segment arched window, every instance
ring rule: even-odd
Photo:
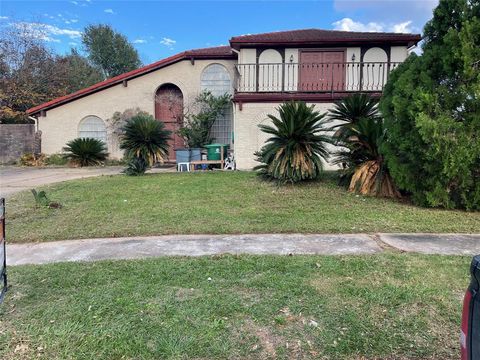
[[[92,138],[100,140],[106,143],[107,137],[107,133],[105,124],[103,120],[98,117],[94,116],[88,116],[81,120],[79,125],[78,132],[78,137],[83,138]]]
[[[220,96],[226,93],[231,94],[232,90],[230,75],[227,70],[223,65],[219,64],[211,64],[206,67],[203,71],[201,77],[201,89],[210,91],[214,96]]]
[[[260,55],[258,61],[259,65],[258,88],[259,91],[267,92],[274,91],[282,91],[283,64],[282,55],[277,50],[273,49],[265,49]]]
[[[232,90],[230,75],[225,67],[219,64],[211,64],[206,67],[202,73],[201,78],[201,89],[210,91],[215,96],[220,96],[226,94],[226,93],[231,94]],[[217,118],[212,127],[211,131],[211,135],[215,143],[232,144],[232,134],[233,112],[232,105],[230,104],[225,108],[223,113]]]
[[[363,70],[362,89],[372,91],[381,91],[388,78],[388,57],[385,51],[382,48],[374,47],[366,51],[363,57]]]

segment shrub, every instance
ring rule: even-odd
[[[329,114],[330,119],[339,122],[330,129],[335,130],[333,137],[336,145],[342,148],[334,154],[333,164],[342,166],[341,182],[348,185],[348,189],[366,195],[393,197],[400,197],[386,166],[383,156],[380,152],[380,148],[386,137],[382,120],[377,109],[377,101],[364,94],[355,94],[336,104]]]
[[[124,128],[128,121],[135,116],[140,114],[149,116],[149,114],[137,107],[138,108],[133,108],[127,109],[122,112],[115,112],[112,117],[106,120],[109,135],[113,138],[111,140],[120,141],[124,133]]]
[[[34,197],[37,206],[39,206],[51,208],[61,208],[62,206],[60,203],[56,202],[50,201],[46,194],[46,192],[44,191],[37,192],[35,189],[31,189],[31,191]]]
[[[221,96],[214,96],[208,91],[202,91],[195,99],[193,106],[193,113],[186,113],[184,116],[184,125],[177,133],[182,137],[189,148],[200,148],[212,142],[211,129],[213,125],[220,115],[222,115],[231,101],[231,97],[228,93]]]
[[[423,52],[421,56],[412,55],[408,60],[392,73],[385,88],[380,107],[385,119],[385,126],[389,136],[388,141],[383,143],[382,149],[392,176],[399,187],[411,193],[414,202],[423,206],[470,209],[480,209],[480,72],[472,66],[480,57],[480,7],[477,3],[464,0],[441,0],[434,12],[434,18],[425,26]]]
[[[106,165],[104,166],[122,166],[127,164],[127,159],[123,158],[119,159],[107,159],[104,164]]]
[[[131,118],[126,124],[123,129],[123,133],[121,140],[120,148],[125,150],[125,154],[127,158],[138,158],[143,159],[146,163],[148,167],[158,162],[162,163],[168,155],[168,142],[171,138],[171,131],[165,129],[164,123],[155,119],[150,115],[142,113]]]
[[[148,167],[148,165],[144,159],[136,157],[134,157],[128,160],[126,168],[122,171],[123,173],[129,176],[139,176],[144,175]]]
[[[67,164],[68,160],[61,154],[53,154],[46,157],[45,161],[47,165],[55,165],[62,166]]]
[[[67,143],[63,150],[65,152],[64,157],[72,163],[81,167],[88,166],[93,166],[98,165],[105,161],[108,156],[107,149],[105,143],[99,140],[91,138],[77,138]]]
[[[44,154],[43,154],[26,153],[21,156],[19,160],[19,164],[23,166],[32,166],[36,167],[45,166],[46,164],[46,158]]]
[[[330,138],[323,134],[325,121],[324,115],[314,110],[314,106],[308,106],[303,102],[291,102],[282,104],[279,108],[279,117],[268,115],[274,125],[259,125],[261,131],[271,135],[260,151],[255,154],[261,165],[255,167],[263,177],[280,181],[293,183],[305,180],[317,179],[323,170],[322,159],[326,159],[328,155],[326,143],[330,142]]]

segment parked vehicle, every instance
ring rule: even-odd
[[[462,317],[461,332],[460,340],[461,344],[461,360],[480,360],[480,255],[478,255],[473,258],[470,269],[471,275],[471,281],[464,298]]]

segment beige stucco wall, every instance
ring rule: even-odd
[[[142,110],[154,115],[154,95],[158,87],[166,83],[176,84],[182,91],[185,105],[191,103],[200,91],[200,77],[204,68],[213,63],[223,64],[229,72],[233,83],[235,60],[196,60],[193,66],[189,60],[184,60],[153,72],[128,81],[127,88],[120,84],[95,93],[47,111],[46,116],[39,118],[39,128],[42,132],[42,152],[48,154],[59,153],[68,141],[78,137],[78,125],[83,118],[90,115],[98,116],[105,121],[111,117],[114,112],[138,107]],[[123,155],[111,134],[107,134],[107,143],[111,158],[119,158]]]
[[[243,170],[250,169],[258,165],[253,154],[261,148],[269,136],[258,129],[258,124],[268,124],[272,122],[267,115],[270,114],[277,116],[278,114],[277,109],[282,103],[244,103],[240,111],[238,103],[235,107],[234,122],[234,134],[235,138],[234,145],[235,156],[237,168]],[[324,113],[333,106],[333,103],[317,103],[314,108],[321,113]],[[325,167],[326,170],[336,169],[336,167],[326,162]],[[333,151],[336,147],[328,145],[328,148]]]
[[[298,68],[297,64],[299,63],[299,53],[298,49],[294,49],[286,48],[285,51],[285,63],[286,61],[285,70],[285,91],[296,91],[298,86]]]
[[[283,61],[282,56],[277,50],[273,49],[266,49],[260,53],[258,61],[259,65],[258,72],[259,70],[259,92],[282,91],[283,67]]]
[[[406,46],[392,46],[391,49],[391,62],[404,62],[408,56],[408,50]]]
[[[238,64],[246,64],[239,67],[239,80],[242,82],[238,84],[247,92],[252,92],[256,91],[256,66],[253,64],[256,64],[256,48],[244,48],[240,50],[238,58]]]

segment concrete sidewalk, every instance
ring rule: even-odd
[[[434,234],[420,233],[410,234],[406,233],[398,234],[379,234],[379,237],[382,242],[392,247],[402,251],[426,254],[459,255],[476,255],[480,254],[480,234]]]
[[[295,254],[367,254],[382,251],[374,240],[367,235],[362,234],[354,235],[312,235],[290,234],[276,234],[258,235],[180,235],[145,237],[139,237],[75,240],[69,240],[43,243],[7,245],[7,265],[38,264],[65,261],[91,261],[109,259],[132,259],[165,256],[199,256],[221,254],[274,254],[278,255]]]
[[[394,250],[432,254],[451,254],[471,255],[480,254],[480,235],[450,234],[381,234],[377,235],[357,234],[248,234],[244,235],[173,235],[165,236],[110,238],[59,241],[42,243],[20,244],[7,245],[7,265],[38,264],[69,261],[92,261],[110,259],[135,259],[165,256],[199,256],[221,254],[246,254],[267,255],[307,254],[330,255],[369,254],[380,252],[387,248]]]

